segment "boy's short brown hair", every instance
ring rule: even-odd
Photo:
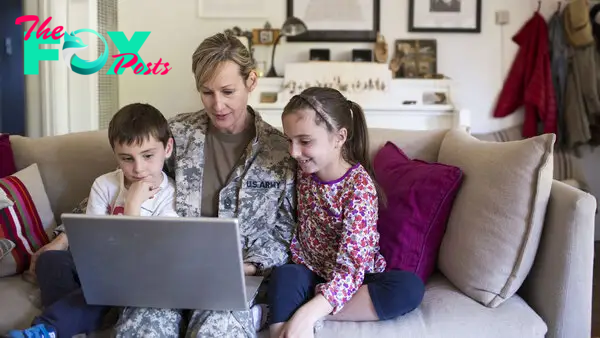
[[[166,119],[160,111],[151,105],[140,103],[133,103],[123,107],[114,115],[109,124],[108,134],[110,145],[114,150],[115,144],[141,144],[152,137],[161,142],[165,147],[171,135],[168,123]]]

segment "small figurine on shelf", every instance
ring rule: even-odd
[[[388,47],[384,37],[381,33],[378,32],[377,35],[375,46],[375,58],[376,62],[381,63],[386,63],[388,58]]]

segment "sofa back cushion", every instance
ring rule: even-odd
[[[10,136],[17,171],[34,163],[38,164],[56,220],[60,223],[60,213],[69,212],[89,194],[89,190],[95,178],[107,172],[115,170],[117,164],[108,141],[107,130],[94,131],[39,138],[31,138],[14,135]],[[447,131],[446,129],[422,131],[383,129],[369,129],[371,158],[389,140],[403,149],[409,157],[429,161],[437,160],[440,145]]]
[[[433,162],[437,161],[440,147],[443,139],[448,131],[447,129],[429,130],[397,130],[391,129],[369,128],[370,148],[370,155],[372,160],[377,153],[387,142],[391,142],[400,148],[410,158]]]
[[[386,206],[380,203],[378,225],[381,252],[387,262],[387,268],[413,272],[426,283],[435,268],[439,249],[454,199],[462,181],[462,173],[460,168],[440,163],[409,159],[395,144],[388,142],[377,154],[374,160],[374,169],[376,178],[385,194]]]
[[[84,132],[57,136],[38,138],[31,138],[12,135],[10,139],[17,169],[20,170],[32,164],[37,163],[56,220],[60,225],[60,214],[69,212],[89,194],[91,186],[95,178],[107,172],[114,170],[117,165],[107,137],[107,129],[98,131]]]

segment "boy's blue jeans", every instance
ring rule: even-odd
[[[41,254],[36,263],[36,274],[41,293],[42,304],[44,308],[43,313],[34,319],[32,325],[43,324],[53,328],[59,337],[71,337],[76,334],[94,332],[102,327],[104,317],[111,307],[87,305],[81,289],[79,280],[72,257],[69,251],[48,251]]]

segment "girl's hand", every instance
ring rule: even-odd
[[[298,309],[289,321],[283,327],[280,338],[314,337],[314,326],[317,321],[331,313],[333,308],[321,293],[319,293],[307,303]]]
[[[310,338],[314,337],[314,326],[318,318],[313,314],[309,313],[308,309],[301,307],[283,327],[279,338]]]

